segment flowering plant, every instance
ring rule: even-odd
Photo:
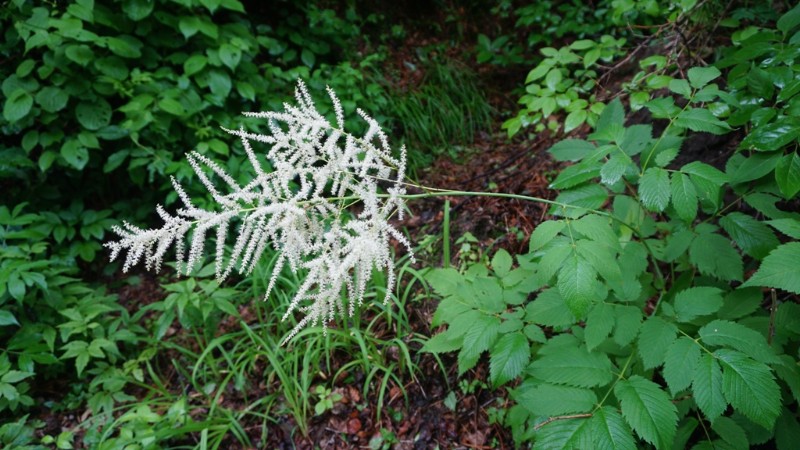
[[[287,265],[292,272],[306,271],[306,275],[283,318],[298,309],[306,313],[286,339],[290,339],[304,326],[327,322],[337,314],[351,316],[363,302],[367,283],[375,269],[387,271],[386,301],[395,285],[394,267],[389,240],[394,237],[411,252],[410,242],[388,222],[395,213],[402,219],[404,204],[405,149],[401,148],[399,158],[393,155],[386,136],[377,122],[361,110],[356,111],[369,124],[366,133],[359,137],[345,131],[342,105],[331,88],[326,89],[334,107],[335,122],[331,122],[318,111],[303,82],[299,81],[295,93],[296,105],[284,104],[285,112],[257,112],[244,115],[266,120],[270,134],[251,133],[243,129],[225,131],[240,138],[249,160],[255,171],[255,177],[242,187],[219,164],[196,152],[186,155],[197,176],[211,195],[218,210],[199,209],[173,176],[172,183],[183,205],[173,216],[160,205],[155,208],[165,224],[159,229],[144,229],[128,223],[113,228],[120,239],[105,244],[111,251],[112,261],[125,252],[124,272],[143,260],[147,269],[159,270],[167,250],[175,247],[179,271],[188,274],[203,256],[207,232],[216,232],[216,278],[222,282],[237,266],[239,273],[251,273],[268,245],[279,253],[265,296],[270,294],[282,269]],[[269,148],[265,155],[273,170],[265,170],[258,159],[253,144],[267,144]],[[237,227],[232,251],[225,250],[232,227]],[[379,183],[389,183],[386,193],[378,193]],[[355,216],[344,212],[356,207],[360,210]],[[344,303],[342,292],[347,292],[348,304]]]

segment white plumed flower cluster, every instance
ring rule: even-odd
[[[165,223],[160,229],[143,229],[127,223],[113,229],[121,238],[105,244],[111,251],[112,261],[125,251],[124,272],[143,260],[147,268],[158,270],[167,251],[172,247],[176,251],[179,271],[188,274],[203,256],[207,233],[216,233],[216,277],[222,282],[234,269],[243,274],[251,273],[269,245],[279,253],[265,296],[270,294],[282,269],[287,266],[294,272],[305,272],[306,276],[291,302],[284,319],[298,309],[306,314],[286,339],[307,325],[325,324],[337,314],[352,316],[363,301],[374,269],[387,271],[386,302],[394,288],[395,278],[390,239],[395,238],[411,252],[409,241],[388,222],[394,213],[402,220],[404,188],[405,148],[401,149],[399,157],[393,155],[386,136],[376,121],[359,109],[358,114],[368,123],[368,130],[361,138],[345,132],[342,106],[332,89],[327,90],[334,106],[335,124],[319,113],[304,84],[300,80],[295,91],[296,105],[284,104],[285,112],[257,112],[244,115],[266,120],[270,134],[247,133],[244,129],[226,131],[240,138],[256,176],[244,186],[240,185],[219,165],[197,152],[188,153],[187,159],[216,204],[216,211],[197,208],[174,177],[171,182],[184,205],[172,216],[160,205],[156,210]],[[270,148],[265,155],[273,170],[264,171],[253,148],[260,143]],[[232,251],[226,252],[229,231],[236,227]],[[384,193],[379,193],[379,184],[389,186]]]

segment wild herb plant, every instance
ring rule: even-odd
[[[626,126],[623,105],[617,100],[606,106],[587,139],[564,139],[549,150],[554,159],[575,163],[561,172],[551,186],[561,191],[555,201],[574,208],[554,206],[550,213],[558,218],[541,223],[530,236],[530,253],[514,257],[501,249],[491,259],[491,270],[479,263],[461,273],[451,268],[432,271],[428,279],[442,299],[433,321],[448,328],[428,341],[424,350],[437,353],[457,351],[459,375],[474,367],[484,352],[489,352],[490,380],[497,386],[515,381],[510,390],[516,406],[495,412],[520,442],[534,442],[534,448],[635,448],[639,439],[658,448],[683,448],[688,442],[734,448],[774,441],[779,448],[792,448],[800,427],[793,409],[800,397],[800,374],[796,362],[800,329],[797,324],[800,262],[800,216],[791,207],[797,199],[797,138],[787,109],[781,115],[761,109],[766,119],[754,126],[722,170],[700,161],[687,162],[680,154],[691,131],[726,135],[733,127],[717,115],[727,110],[716,107],[720,102],[732,102],[745,120],[757,111],[743,86],[759,90],[766,102],[774,92],[773,83],[789,83],[785,68],[768,72],[744,62],[739,71],[757,71],[745,81],[732,80],[732,88],[745,91],[735,96],[712,83],[722,74],[715,67],[691,68],[686,79],[669,79],[667,85],[673,95],[648,101],[645,106],[655,118],[667,120],[666,129],[654,136],[652,124]],[[754,43],[731,53],[749,61],[754,53],[765,56],[763,65],[777,64],[769,54],[797,43],[776,44],[800,27],[800,6],[778,20],[779,33],[766,31],[760,36],[777,47]],[[781,53],[790,62],[793,50]]]

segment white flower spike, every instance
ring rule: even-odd
[[[171,216],[160,205],[156,209],[164,224],[160,229],[142,229],[127,223],[113,229],[121,238],[105,244],[111,251],[111,260],[126,252],[123,272],[144,259],[147,269],[159,270],[167,249],[175,247],[179,271],[188,274],[202,258],[207,233],[216,228],[216,276],[221,282],[236,268],[243,274],[251,273],[269,245],[279,253],[265,297],[270,294],[282,269],[287,266],[293,272],[306,271],[307,275],[291,302],[284,319],[298,309],[306,314],[283,343],[290,339],[305,325],[325,324],[337,314],[353,316],[364,300],[367,285],[374,269],[387,271],[386,302],[394,288],[395,278],[390,239],[395,238],[411,252],[410,242],[388,222],[395,212],[402,219],[406,149],[401,148],[399,158],[394,157],[385,135],[376,121],[359,109],[358,114],[368,123],[368,131],[359,138],[344,130],[344,114],[339,100],[331,89],[326,89],[334,106],[335,124],[319,113],[303,82],[299,80],[295,94],[297,105],[284,104],[285,112],[257,112],[244,115],[266,120],[271,134],[250,133],[242,129],[225,131],[239,137],[257,176],[242,187],[219,165],[197,152],[188,153],[187,158],[197,176],[213,198],[216,208],[209,210],[196,208],[177,180],[171,181],[184,206]],[[253,147],[263,143],[269,147],[265,155],[271,166],[271,172],[263,169]],[[236,230],[232,250],[225,256],[229,230]],[[360,212],[353,217],[344,210],[357,203]],[[386,194],[378,194],[378,182],[390,184]],[[349,305],[345,306],[342,299],[346,292]],[[188,241],[188,256],[184,253]]]

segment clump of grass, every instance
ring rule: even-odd
[[[459,149],[473,142],[478,131],[490,129],[491,123],[491,107],[475,73],[468,67],[454,60],[433,57],[422,65],[425,75],[419,87],[402,92],[395,92],[391,97],[391,109],[408,149],[409,168],[412,172],[430,163],[434,158],[446,153],[455,158]]]

